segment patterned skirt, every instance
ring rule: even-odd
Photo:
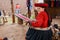
[[[38,30],[31,28],[29,28],[26,34],[26,40],[52,40],[52,33],[51,29],[49,30]]]

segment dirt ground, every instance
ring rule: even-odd
[[[25,36],[28,29],[28,26],[24,25],[24,26],[17,24],[3,24],[5,25],[1,25],[0,28],[0,38],[2,38],[6,37],[10,40],[25,40]],[[53,25],[54,23],[58,23],[60,26],[60,20],[56,19],[54,19],[53,21]]]
[[[28,28],[27,26],[24,26],[16,24],[12,24],[8,25],[10,24],[6,24],[2,26],[0,26],[0,36],[1,38],[8,37],[9,40],[25,40],[25,35]]]

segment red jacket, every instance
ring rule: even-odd
[[[43,28],[48,27],[48,16],[46,12],[45,11],[38,13],[38,15],[36,17],[36,22],[32,21],[31,24],[33,27],[39,27]]]

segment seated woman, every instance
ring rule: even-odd
[[[28,30],[26,34],[26,40],[52,40],[52,31],[49,24],[48,23],[50,17],[48,13],[46,11],[47,6],[48,8],[48,4],[44,3],[37,3],[33,5],[38,8],[36,9],[38,12],[37,17],[36,15],[36,20],[33,20],[29,21],[30,25],[31,25]]]

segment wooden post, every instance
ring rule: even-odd
[[[27,0],[27,4],[28,10],[28,16],[30,19],[31,14],[30,5],[30,0]]]
[[[28,16],[30,19],[31,15],[31,11],[29,7],[28,8]]]
[[[12,16],[12,22],[15,23],[15,21],[14,10],[13,0],[11,0],[11,4]]]
[[[30,0],[27,0],[27,2],[28,12],[29,13],[27,14],[29,19],[31,16],[30,4]],[[26,24],[27,26],[27,23]]]

